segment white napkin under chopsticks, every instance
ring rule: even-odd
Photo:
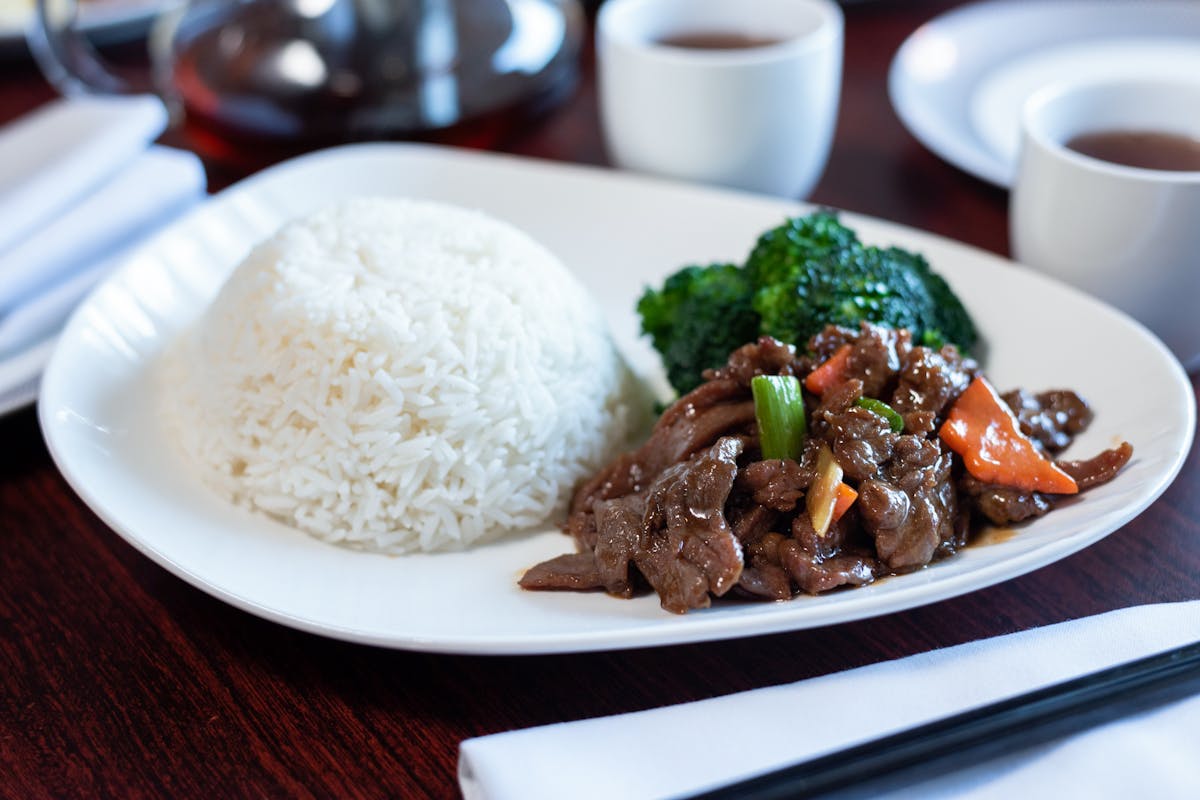
[[[630,714],[534,728],[463,741],[460,751],[460,783],[467,800],[522,798],[656,798],[698,792],[1090,672],[1200,640],[1200,601],[1139,607],[953,647],[787,685]],[[1139,797],[1200,798],[1200,696],[1095,729],[1033,751],[952,774],[893,796],[995,798]]]
[[[131,248],[200,200],[204,196],[206,180],[202,164],[193,153],[149,144],[165,127],[166,111],[156,98],[82,98],[61,99],[0,130],[0,256],[0,360],[54,334],[84,295],[120,262]]]

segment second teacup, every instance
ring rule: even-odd
[[[795,198],[807,197],[820,177],[829,154],[836,119],[841,79],[843,20],[840,8],[831,0],[609,0],[601,8],[597,22],[598,77],[603,129],[612,159],[619,167]]]
[[[1200,368],[1200,172],[1188,158],[1188,147],[1200,148],[1200,82],[1122,81],[1090,81],[1050,86],[1033,95],[1024,106],[1021,154],[1010,202],[1011,245],[1016,259],[1068,282],[1129,313],[1159,336],[1190,371]],[[1080,153],[1089,149],[1081,136],[1126,149],[1105,159]],[[1177,167],[1169,169],[1171,153],[1146,151],[1155,147],[1183,147]],[[1127,159],[1136,164],[1155,164],[1155,169],[1115,162]]]

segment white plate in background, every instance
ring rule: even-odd
[[[155,17],[166,8],[176,4],[180,0],[80,0],[80,29],[88,33],[98,43],[108,44],[128,40],[144,34]],[[34,21],[36,0],[0,0],[0,52],[20,52],[24,45],[25,31]]]
[[[281,164],[223,192],[156,236],[85,301],[66,327],[44,376],[38,413],[52,454],[71,485],[107,524],[151,559],[203,590],[249,612],[304,630],[351,641],[417,650],[491,654],[562,652],[653,646],[755,635],[833,624],[907,609],[986,587],[1056,561],[1100,539],[1137,515],[1167,488],[1188,453],[1195,425],[1194,396],[1181,367],[1160,342],[1131,319],[1083,294],[991,254],[916,230],[857,215],[842,215],[867,243],[919,249],[959,292],[988,342],[986,368],[999,387],[1073,387],[1093,402],[1097,420],[1068,456],[1090,455],[1128,438],[1135,457],[1119,476],[996,543],[978,546],[917,572],[848,591],[778,603],[727,603],[678,617],[661,610],[656,595],[621,601],[599,593],[527,592],[516,586],[523,569],[573,548],[570,539],[552,526],[466,552],[392,557],[341,549],[224,502],[202,485],[159,426],[152,370],[165,344],[200,314],[242,255],[287,220],[352,195],[403,195],[473,206],[522,227],[557,253],[588,287],[605,310],[618,345],[638,372],[661,382],[658,360],[639,334],[633,306],[644,287],[687,263],[743,259],[760,232],[807,208],[786,202],[597,169],[422,145],[378,144],[336,148]]]
[[[1200,4],[1191,0],[1040,0],[990,0],[953,9],[921,26],[901,45],[890,66],[889,91],[893,106],[906,128],[934,153],[967,172],[1001,187],[1008,187],[1015,171],[1020,107],[1029,94],[1052,81],[1089,77],[1161,77],[1173,80],[1200,79]]]

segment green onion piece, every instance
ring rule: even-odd
[[[842,481],[844,471],[834,457],[828,444],[822,443],[817,454],[815,479],[808,489],[805,500],[814,531],[820,537],[824,537],[832,523],[837,497],[837,487]]]
[[[795,376],[761,375],[752,378],[751,385],[763,459],[798,459],[807,430],[803,399],[799,380]]]
[[[898,433],[902,431],[904,427],[904,421],[901,415],[895,410],[887,404],[879,400],[872,398],[863,397],[856,400],[856,405],[881,416],[888,421],[892,431]]]
[[[946,340],[940,331],[936,329],[926,329],[921,336],[921,344],[935,350],[939,350],[947,344]]]

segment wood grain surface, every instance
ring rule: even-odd
[[[1194,447],[1179,478],[1160,500],[1130,524],[1077,555],[1002,585],[916,610],[835,627],[735,641],[610,653],[529,657],[460,657],[391,651],[336,642],[272,624],[221,603],[158,568],[101,523],[64,483],[46,452],[32,408],[0,418],[0,797],[455,797],[457,744],[467,737],[546,723],[637,710],[784,682],[1140,603],[1200,598],[1200,456]],[[935,158],[905,131],[888,102],[885,75],[896,48],[920,24],[946,8],[947,3],[854,2],[846,5],[846,68],[835,151],[813,200],[915,226],[1007,255],[1007,195]],[[564,161],[605,164],[589,53],[580,87],[561,107],[537,119],[486,124],[438,138],[442,141]],[[9,121],[54,95],[30,63],[14,60],[0,64],[0,122]],[[210,162],[213,189],[244,176],[248,168]],[[167,137],[174,144],[194,144],[185,130]]]

